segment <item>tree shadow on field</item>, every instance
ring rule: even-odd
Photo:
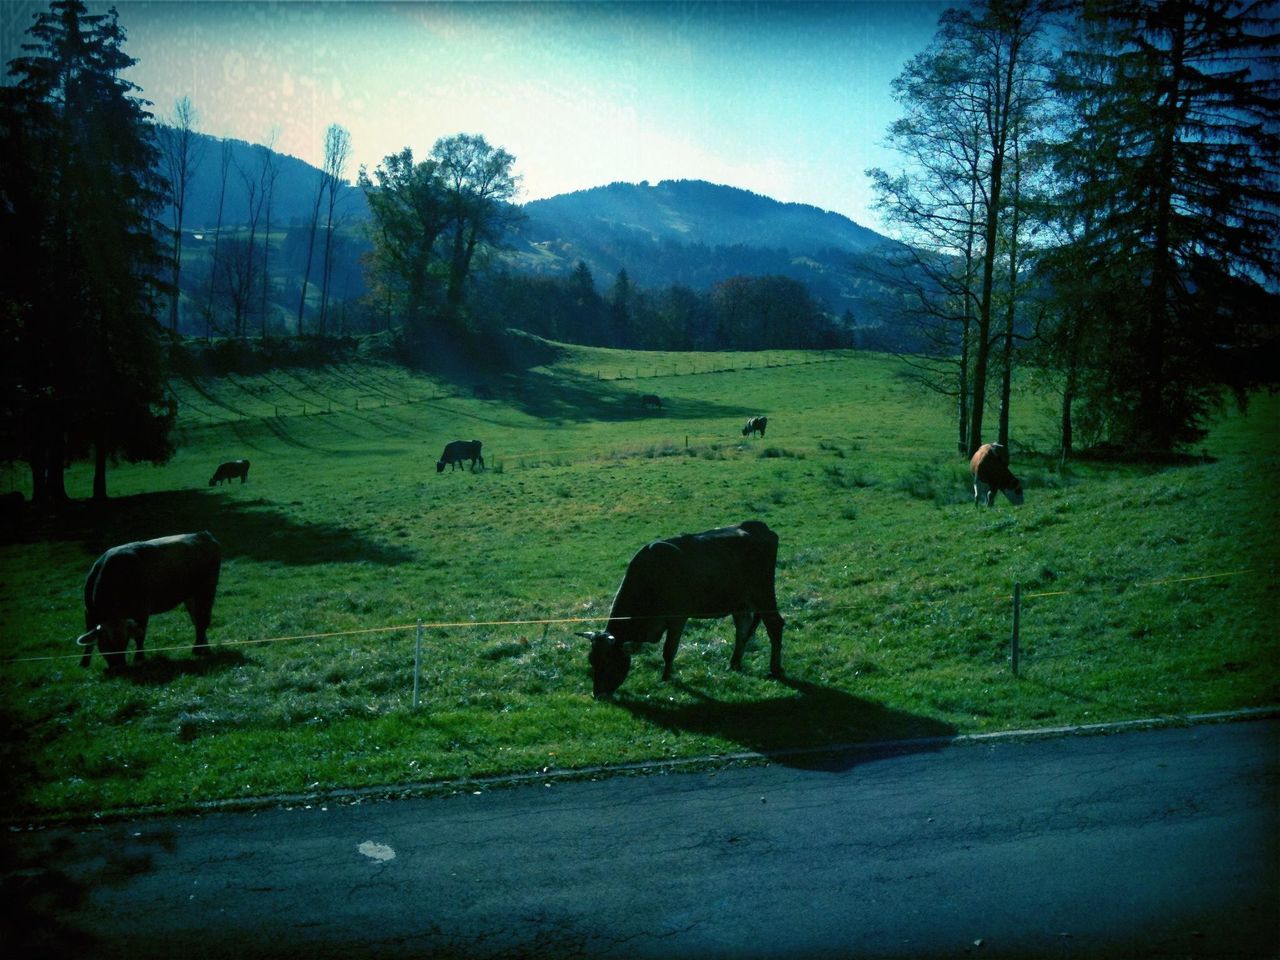
[[[31,512],[2,537],[4,542],[31,543],[54,541],[80,541],[93,557],[118,544],[208,529],[221,544],[224,560],[241,557],[293,566],[332,563],[363,562],[392,565],[417,559],[415,550],[371,540],[337,523],[301,522],[263,501],[226,497],[202,489],[146,493],[112,499],[102,504],[82,500],[67,504],[54,516]]]
[[[741,419],[755,414],[755,409],[736,404],[673,396],[663,393],[644,381],[605,381],[586,378],[571,378],[534,371],[505,374],[499,378],[497,391],[508,402],[529,416],[551,422],[599,421],[614,422],[649,420],[702,420],[722,418],[737,424]],[[657,394],[663,405],[656,409],[642,404],[641,397]]]
[[[549,371],[564,355],[563,347],[518,331],[473,331],[466,336],[433,343],[429,356],[400,358],[412,367],[454,386],[457,395],[499,401],[528,415],[552,423],[595,421],[616,422],[662,419],[744,418],[759,412],[736,404],[671,397],[647,380],[603,380],[562,370]],[[664,406],[656,409],[641,404],[642,396],[658,394]],[[663,378],[669,390],[672,380]]]
[[[833,688],[789,678],[777,681],[794,693],[751,702],[727,703],[678,681],[673,685],[696,701],[676,702],[616,696],[614,702],[641,720],[673,731],[712,736],[738,743],[783,765],[804,769],[841,771],[878,756],[939,749],[957,733],[956,728],[936,719],[895,710]],[[877,744],[875,749],[853,749],[849,746],[857,743]],[[934,742],[894,745],[889,741],[918,741],[926,738]]]

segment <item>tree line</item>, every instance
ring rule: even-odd
[[[802,282],[780,275],[730,277],[701,292],[680,283],[653,292],[632,284],[626,269],[619,270],[608,289],[601,293],[587,263],[579,261],[569,276],[538,276],[507,272],[498,273],[478,282],[474,299],[479,316],[500,318],[500,323],[559,341],[629,349],[674,350],[828,349],[851,345],[848,317],[842,326],[832,320]]]
[[[1201,438],[1228,390],[1239,398],[1276,375],[1258,358],[1276,359],[1280,162],[1276,3],[1262,0],[984,0],[944,13],[931,46],[909,62],[893,85],[903,115],[888,129],[888,141],[902,156],[900,169],[869,169],[880,210],[907,243],[885,281],[897,283],[927,349],[910,359],[922,384],[953,398],[958,449],[970,454],[986,439],[1008,443],[1011,372],[1018,363],[1050,374],[1060,396],[1061,456],[1070,457],[1079,435],[1134,451],[1165,452]],[[998,411],[995,432],[985,420],[993,392]]]

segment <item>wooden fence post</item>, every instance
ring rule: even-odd
[[[1013,624],[1011,642],[1011,661],[1012,673],[1016,676],[1019,671],[1020,647],[1020,622],[1021,588],[1020,582],[1016,582],[1014,586],[1013,599]]]

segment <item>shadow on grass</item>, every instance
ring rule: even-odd
[[[104,673],[104,678],[125,680],[136,686],[163,686],[182,676],[205,676],[248,664],[250,660],[239,650],[220,649],[214,641],[207,654],[183,658],[149,653],[142,663],[130,662],[124,670]]]
[[[207,529],[221,542],[224,560],[241,557],[293,566],[302,565],[360,562],[393,565],[418,559],[415,550],[370,540],[337,523],[301,522],[262,501],[219,496],[215,492],[200,489],[149,493],[110,499],[104,505],[82,500],[66,504],[57,515],[50,516],[28,511],[21,521],[3,535],[3,542],[32,543],[51,541],[81,541],[91,558],[117,544]]]
[[[738,404],[661,396],[663,407],[656,409],[641,404],[641,398],[654,393],[653,387],[641,381],[605,381],[552,375],[538,371],[505,374],[499,381],[498,392],[505,401],[530,416],[556,423],[586,421],[619,422],[649,420],[682,420],[723,418],[739,426],[740,419],[754,414],[756,410]]]
[[[909,750],[913,752],[937,749],[957,732],[953,726],[928,717],[895,710],[834,688],[788,678],[778,682],[793,693],[756,701],[728,703],[678,681],[675,686],[696,701],[678,703],[662,700],[634,699],[621,695],[613,702],[648,723],[674,731],[712,736],[731,741],[787,766],[806,769],[840,771],[871,758]],[[882,747],[876,751],[825,749],[837,745],[915,740],[924,738],[943,738],[938,744]]]

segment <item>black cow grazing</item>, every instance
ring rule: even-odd
[[[242,484],[247,481],[248,472],[250,467],[250,462],[247,458],[222,463],[217,468],[208,485],[212,487],[224,481],[229,482],[238,477]]]
[[[109,549],[93,564],[85,583],[85,633],[75,640],[84,650],[80,666],[89,666],[95,644],[107,661],[108,669],[122,669],[129,638],[136,641],[135,663],[144,660],[144,641],[149,617],[184,603],[197,632],[193,652],[197,654],[208,652],[207,636],[220,568],[221,554],[219,543],[206,531],[126,544]]]
[[[756,432],[762,437],[764,437],[768,421],[767,416],[759,416],[748,419],[742,430],[742,435],[745,437]]]
[[[1015,505],[1021,505],[1024,501],[1022,483],[1009,470],[1008,450],[999,443],[987,443],[978,449],[971,460],[971,474],[973,481],[975,506],[980,505],[984,497],[988,508],[994,504],[998,492],[1002,492]]]
[[[653,394],[646,394],[641,396],[640,401],[641,407],[650,407],[658,409],[662,409],[663,405],[660,397]]]
[[[656,643],[665,632],[663,680],[669,680],[682,630],[688,619],[716,619],[732,614],[735,625],[735,645],[729,666],[739,671],[745,646],[763,619],[771,642],[771,675],[782,677],[781,646],[784,621],[777,609],[774,578],[779,537],[764,523],[755,520],[728,527],[651,542],[632,558],[616,595],[605,631],[579,634],[591,640],[589,659],[593,674],[593,693],[598,698],[610,697],[630,672],[631,655],[647,643]]]
[[[471,460],[471,470],[475,471],[477,460],[481,468],[484,468],[484,461],[481,452],[482,443],[478,440],[465,441],[461,440],[456,440],[446,444],[440,460],[436,463],[437,473],[442,473],[447,465],[452,465],[453,469],[457,469],[463,460]]]

